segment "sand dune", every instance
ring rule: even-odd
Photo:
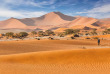
[[[110,28],[110,18],[104,18],[106,19],[101,19],[94,23],[93,25],[95,26],[99,26],[103,29],[104,28]]]
[[[1,22],[0,25],[2,29],[8,29],[12,28],[13,30],[13,28],[20,29],[18,28],[23,29],[27,27],[27,26],[21,22],[14,18],[11,18],[7,20]],[[2,27],[2,25],[3,25],[3,26]]]
[[[47,30],[47,29],[58,28],[58,27],[61,28],[69,28],[80,29],[84,29],[84,27],[94,28],[99,29],[105,29],[110,27],[110,23],[109,18],[103,19],[97,19],[89,17],[76,16],[74,17],[62,14],[63,13],[57,12],[51,12],[49,13],[44,15],[40,17],[30,18],[17,19],[13,18],[7,20],[1,21],[0,22],[0,27],[1,29],[5,29],[9,28],[8,29],[12,28],[19,29],[17,28],[22,29],[35,29],[37,28]]]
[[[25,53],[30,52],[45,51],[60,50],[76,49],[79,49],[83,47],[83,46],[87,47],[92,46],[97,46],[97,41],[91,40],[84,40],[86,41],[80,40],[39,40],[41,41],[35,40],[22,40],[24,41],[20,40],[22,41],[10,41],[6,42],[8,41],[4,42],[0,42],[0,54],[10,54]]]
[[[59,28],[53,31],[56,32],[65,32],[63,31],[69,28]]]
[[[69,27],[73,27],[76,28],[73,26],[79,26],[79,28],[85,27],[85,26],[93,28],[92,27],[94,26],[90,25],[97,21],[97,19],[86,17],[80,17],[72,21],[69,25]]]
[[[65,23],[69,23],[71,21],[75,19],[74,17],[65,15],[59,12],[51,12],[47,14],[37,18],[31,18],[19,19],[20,21],[30,26],[33,26],[31,25],[36,26],[38,27],[36,28],[45,29],[50,29],[54,27],[58,27],[57,26]],[[30,21],[30,22],[29,23],[29,21]]]
[[[77,74],[106,74],[104,73],[109,74],[110,72],[109,70],[110,66],[110,50],[108,49],[84,49],[78,50],[79,49],[75,50],[64,50],[56,51],[42,52],[21,54],[9,55],[0,56],[0,72],[3,74],[15,74],[13,73],[20,74],[18,73],[23,74],[54,74],[74,74],[72,73]]]
[[[104,43],[110,43],[110,41],[105,40],[101,40],[101,46],[97,46],[97,40],[39,40],[41,41],[35,40],[22,40],[20,41],[10,41],[0,42],[0,74],[74,74],[72,73],[77,74],[108,74],[110,73],[109,68],[110,70],[110,48],[106,48],[106,46],[110,46]]]

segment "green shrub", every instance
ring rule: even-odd
[[[12,32],[8,32],[4,35],[8,37],[13,37],[14,35],[14,33]]]
[[[20,37],[24,37],[28,36],[28,33],[26,32],[20,32],[19,35]]]
[[[75,39],[72,35],[71,39]]]

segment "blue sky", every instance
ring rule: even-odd
[[[97,18],[110,18],[110,0],[0,0],[0,20],[8,19],[8,18],[12,17],[19,18],[23,18],[38,17],[47,13],[55,11],[58,11],[68,15],[75,16],[79,15],[84,16],[92,17]]]

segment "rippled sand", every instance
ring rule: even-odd
[[[42,46],[39,45],[39,50],[42,47],[46,49],[46,45],[56,45],[55,47],[58,48],[58,47],[56,47],[59,42],[59,46],[61,45],[66,47],[63,47],[56,50],[53,46],[53,49],[52,48],[52,46],[48,47],[51,48],[49,51],[36,51],[36,50],[33,52],[24,52],[20,53],[21,51],[17,53],[18,52],[12,52],[9,54],[7,54],[4,50],[3,52],[5,53],[0,55],[0,74],[110,74],[110,48],[106,48],[90,49],[78,49],[77,47],[73,49],[72,50],[72,46],[76,44],[76,46],[77,46],[79,42],[79,48],[80,44],[83,45],[84,45],[88,43],[88,41],[73,42],[71,41],[48,41],[48,43],[47,44],[41,41],[39,43],[46,44]],[[18,45],[20,43],[25,45],[26,42],[28,44],[27,49],[28,51],[29,49],[30,42],[26,41],[22,41],[18,42],[14,41],[12,42],[4,42],[0,44],[4,44],[7,46],[11,48],[11,46],[12,44],[17,43],[14,45]],[[94,47],[96,46],[95,41],[89,41],[92,43],[85,46]],[[35,46],[33,42],[37,43],[36,41],[31,41],[32,45]],[[71,49],[68,49],[70,45]],[[26,48],[25,46],[21,46],[24,48],[24,47]],[[67,50],[62,50],[64,48]],[[11,49],[9,50],[13,51]],[[10,46],[7,45],[9,44]],[[17,51],[19,50],[18,48]],[[55,50],[53,51],[51,50]],[[0,46],[1,47],[2,45]],[[13,48],[14,50],[14,47]],[[61,51],[60,49],[61,48]]]

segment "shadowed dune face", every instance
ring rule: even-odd
[[[29,18],[24,18],[26,19],[19,19],[19,21],[20,21],[28,26],[35,26],[35,21]]]
[[[72,21],[72,20],[76,19],[76,17],[68,16],[63,14],[59,12],[55,12],[55,14],[57,14],[63,19],[68,21]]]

